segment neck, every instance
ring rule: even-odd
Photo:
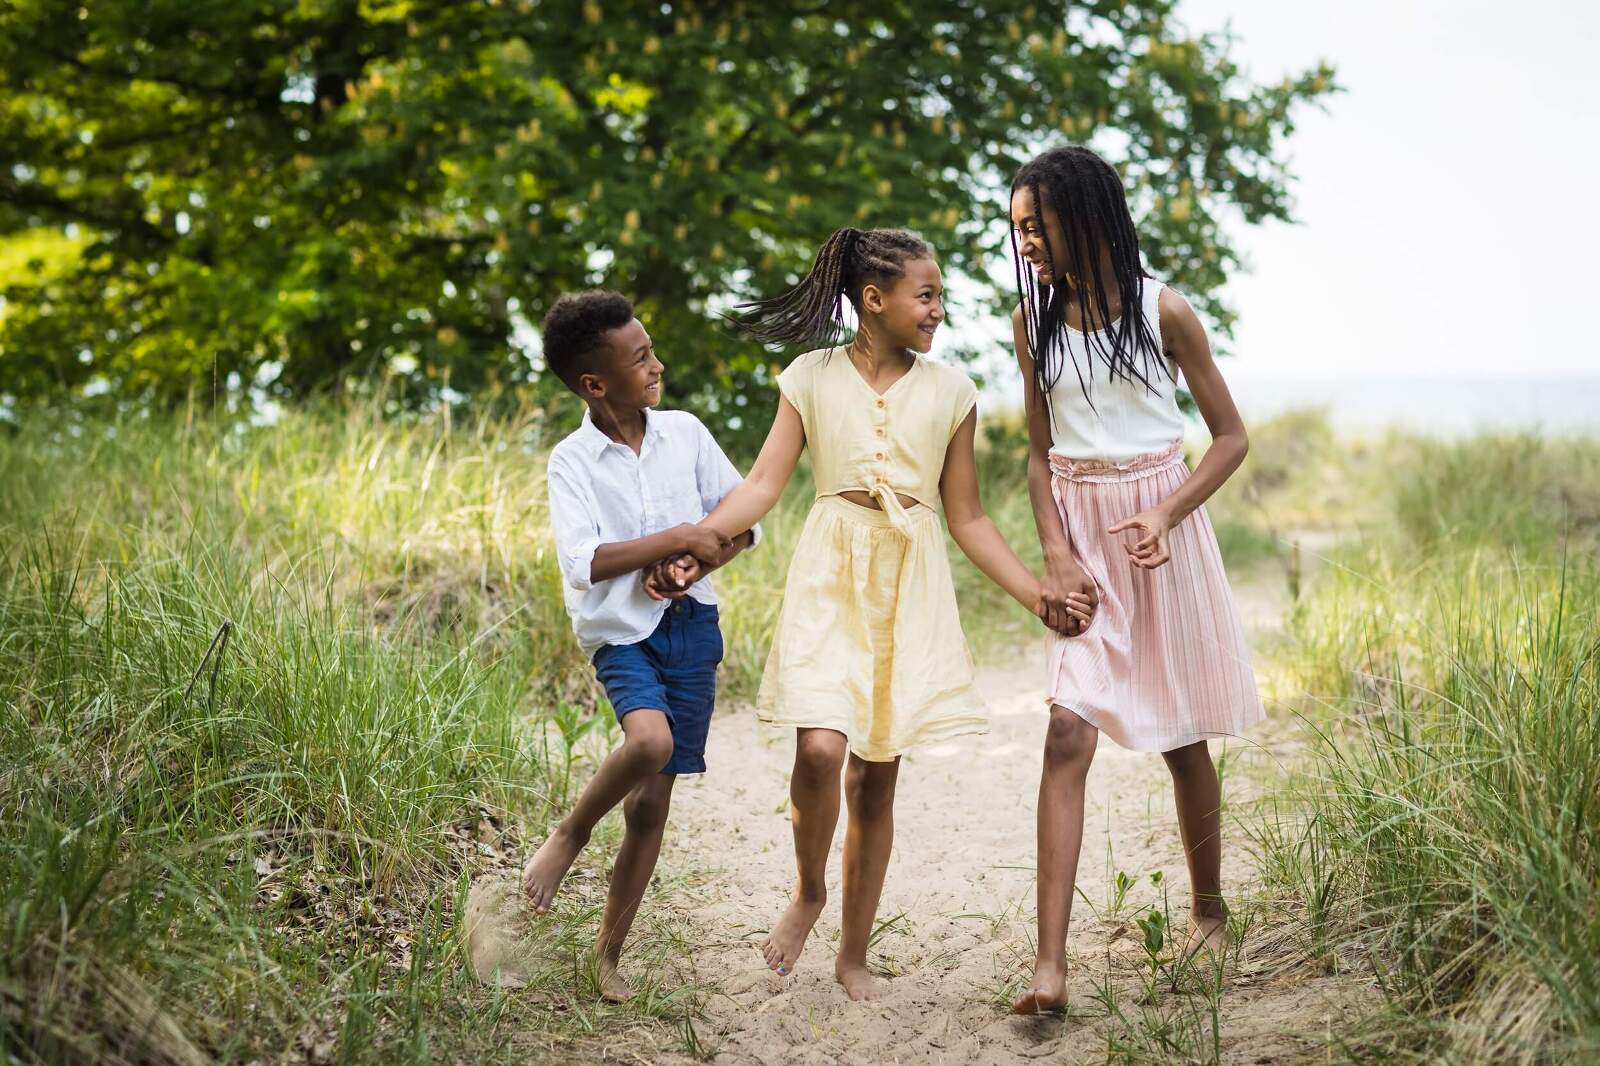
[[[887,343],[882,337],[881,330],[874,329],[869,321],[863,317],[860,328],[846,349],[847,356],[870,369],[907,363],[912,359],[908,346]]]
[[[589,402],[589,409],[591,420],[595,427],[612,440],[624,444],[637,451],[642,443],[646,422],[645,409],[633,408],[619,408],[602,399]]]

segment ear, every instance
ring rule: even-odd
[[[884,293],[876,284],[868,282],[862,290],[861,301],[863,309],[875,313],[881,313],[884,306]]]
[[[588,398],[603,398],[606,390],[604,382],[597,374],[581,374],[578,380],[580,394]]]

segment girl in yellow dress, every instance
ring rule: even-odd
[[[859,324],[853,338],[798,356],[779,377],[780,404],[767,440],[746,481],[726,496],[704,522],[724,532],[747,530],[776,504],[806,445],[810,448],[817,496],[794,553],[758,702],[762,720],[798,731],[790,801],[799,877],[793,899],[761,949],[777,973],[790,974],[825,901],[824,869],[839,815],[841,769],[849,817],[843,860],[843,910],[836,976],[854,1001],[877,996],[866,966],[866,951],[891,851],[893,802],[900,754],[922,743],[987,731],[987,713],[974,685],[973,661],[962,632],[939,520],[941,509],[955,541],[978,568],[1052,628],[1064,632],[1089,618],[1087,599],[1041,603],[1041,584],[1007,545],[980,503],[974,455],[977,390],[965,373],[925,358],[944,316],[941,273],[929,246],[909,231],[843,229],[834,233],[819,252],[809,275],[787,295],[749,305],[740,323],[767,343],[819,345],[843,340],[842,297],[853,306]]]

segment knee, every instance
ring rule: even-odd
[[[892,772],[892,765],[884,769],[873,769],[885,764],[863,764],[852,760],[852,765],[846,774],[844,785],[846,800],[853,817],[863,820],[876,820],[892,812],[895,778]]]
[[[1044,749],[1046,762],[1052,766],[1086,773],[1092,759],[1098,738],[1098,732],[1094,727],[1071,712],[1058,712],[1052,715],[1047,732]]]
[[[824,729],[802,733],[798,739],[793,777],[798,782],[809,785],[814,785],[832,782],[835,789],[845,759],[846,745],[842,735]]]
[[[628,833],[645,834],[660,832],[664,828],[668,815],[670,799],[640,790],[629,795],[624,802],[623,809],[625,825]]]
[[[628,736],[625,745],[631,759],[637,766],[651,773],[658,772],[667,765],[673,755],[674,747],[670,729],[664,725],[658,729],[641,730],[637,734]]]
[[[1215,769],[1209,756],[1209,751],[1205,741],[1199,741],[1193,744],[1161,753],[1173,777],[1182,781],[1204,780],[1207,775],[1215,777]]]

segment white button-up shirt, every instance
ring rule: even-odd
[[[626,645],[644,640],[656,629],[668,604],[646,595],[638,571],[600,582],[591,581],[592,560],[599,545],[640,539],[682,523],[699,523],[742,479],[704,425],[689,412],[652,410],[645,412],[645,431],[640,453],[609,438],[594,425],[587,411],[579,428],[556,445],[549,456],[547,477],[550,518],[562,575],[565,605],[582,649],[588,657],[605,644]],[[709,576],[690,586],[689,596],[706,605],[718,602]],[[754,542],[760,542],[759,525],[752,532]]]

